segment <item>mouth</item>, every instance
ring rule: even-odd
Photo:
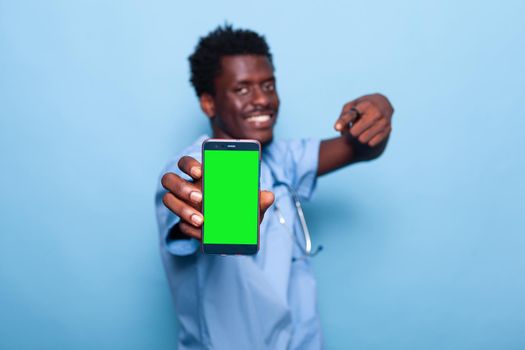
[[[261,112],[259,113],[253,114],[249,116],[244,119],[252,128],[261,129],[265,129],[270,127],[274,125],[275,119],[275,114],[272,112]]]

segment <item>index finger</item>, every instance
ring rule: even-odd
[[[188,156],[184,156],[179,160],[178,165],[179,169],[185,173],[190,176],[195,180],[199,180],[201,178],[202,174],[201,164],[197,160],[192,157]]]
[[[336,130],[341,131],[343,130],[346,125],[348,128],[352,127],[353,123],[357,120],[359,116],[359,113],[357,109],[353,107],[345,111],[342,112],[339,118],[336,122],[334,126]]]

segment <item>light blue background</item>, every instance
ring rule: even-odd
[[[524,185],[525,75],[525,3],[521,1],[457,1],[271,2],[63,1],[1,1],[0,6],[0,219],[0,349],[170,349],[176,346],[176,322],[159,256],[152,200],[159,170],[168,159],[208,128],[190,86],[187,59],[199,37],[225,20],[265,33],[274,53],[282,107],[276,132],[279,137],[335,137],[332,126],[344,103],[363,94],[378,91],[388,95],[396,109],[392,139],[385,155],[375,162],[353,166],[320,179],[315,200],[306,207],[315,242],[326,248],[314,261],[319,283],[320,307],[328,349],[525,349],[525,189]]]

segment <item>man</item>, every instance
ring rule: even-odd
[[[179,349],[322,349],[322,335],[316,303],[316,290],[309,255],[304,247],[305,241],[291,195],[292,191],[302,200],[308,200],[314,190],[317,177],[356,162],[374,159],[383,152],[391,131],[392,106],[384,96],[377,94],[364,96],[345,104],[333,127],[341,136],[321,141],[314,139],[283,141],[273,140],[273,129],[278,115],[279,103],[271,54],[264,38],[253,31],[235,29],[227,25],[218,28],[201,39],[190,58],[192,83],[196,91],[202,111],[209,118],[213,138],[236,139],[256,139],[263,145],[261,171],[261,187],[270,191],[261,191],[261,218],[266,214],[261,223],[260,252],[254,256],[219,256],[202,254],[199,249],[203,217],[201,211],[201,143],[210,136],[204,135],[169,163],[163,172],[156,198],[157,217],[161,236],[161,252],[168,277],[180,326]]]

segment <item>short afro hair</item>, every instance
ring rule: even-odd
[[[233,29],[232,25],[226,24],[223,27],[219,26],[205,37],[201,37],[196,47],[194,52],[189,58],[191,73],[190,81],[194,88],[198,97],[205,93],[215,94],[214,78],[220,73],[221,67],[221,59],[223,56],[246,55],[261,55],[266,56],[273,65],[272,58],[269,47],[264,37],[253,31],[244,29]]]

